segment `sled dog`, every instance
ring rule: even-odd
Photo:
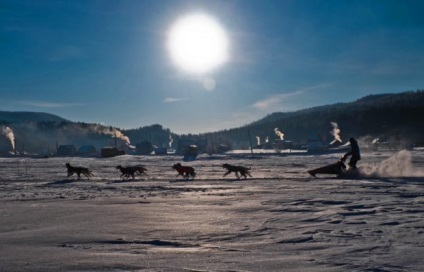
[[[147,169],[141,166],[137,166],[123,167],[120,165],[119,164],[116,168],[120,170],[121,174],[120,178],[126,179],[130,177],[131,176],[133,180],[135,179],[135,175],[136,173],[139,175],[143,174],[147,176],[148,175],[144,172],[148,170]]]
[[[245,180],[247,177],[247,175],[251,177],[252,177],[250,171],[248,171],[252,168],[247,168],[243,166],[239,166],[231,165],[226,163],[221,166],[227,170],[227,172],[222,176],[224,177],[233,172],[239,180],[241,176],[244,176]]]
[[[179,163],[172,165],[172,169],[174,169],[178,172],[177,177],[180,175],[186,178],[187,179],[191,176],[194,180],[194,178],[196,175],[196,174],[193,167],[187,166],[183,166]]]
[[[80,175],[82,174],[88,178],[89,179],[93,176],[92,172],[89,169],[85,167],[75,167],[70,165],[70,163],[66,163],[67,171],[67,177],[69,177],[76,173],[78,177],[79,180],[81,177]]]

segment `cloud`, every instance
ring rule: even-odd
[[[84,103],[59,103],[40,101],[20,101],[19,104],[27,106],[42,108],[65,108],[82,106],[88,105]]]
[[[302,91],[296,91],[292,93],[279,94],[271,96],[265,99],[261,100],[258,101],[253,104],[253,107],[260,110],[273,109],[282,105],[285,104],[287,105],[288,100],[300,96],[305,93]]]
[[[185,101],[190,99],[188,98],[180,98],[166,97],[163,101],[163,102],[168,103],[173,103]]]
[[[291,92],[273,95],[261,100],[256,102],[252,105],[255,109],[262,110],[281,110],[283,107],[285,111],[290,111],[297,110],[301,108],[305,108],[305,102],[303,98],[309,95],[311,91],[322,89],[330,86],[330,84],[319,84],[321,85],[311,86],[296,90]]]

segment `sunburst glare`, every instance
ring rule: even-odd
[[[201,14],[193,14],[180,19],[170,28],[168,39],[168,49],[172,59],[178,66],[186,71],[199,74],[212,70],[227,61],[228,57],[228,39],[226,34],[222,27],[215,20],[208,16]]]

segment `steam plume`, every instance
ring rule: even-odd
[[[169,137],[169,146],[171,149],[171,146],[173,142],[172,134],[170,134]]]
[[[333,144],[338,141],[338,142],[342,143],[342,142],[341,138],[339,134],[340,134],[340,129],[338,128],[338,124],[334,122],[331,122],[331,124],[333,128],[332,132],[331,130],[330,132],[332,136],[333,134],[334,138],[334,140],[329,144]]]
[[[284,140],[284,135],[281,131],[280,132],[278,128],[275,128],[274,130],[276,135],[280,137],[280,140]]]
[[[101,126],[99,126],[94,129],[99,133],[109,135],[110,135],[113,137],[119,138],[120,139],[125,142],[125,144],[129,145],[130,143],[130,139],[122,133],[122,132],[115,128],[109,128],[111,129]]]
[[[261,141],[259,136],[256,136],[257,141],[257,145],[261,145],[260,144]]]
[[[120,139],[124,141],[125,143],[129,145],[130,143],[130,141],[128,137],[123,134],[123,133],[116,129],[114,129],[114,136],[115,136]]]
[[[8,127],[6,127],[2,126],[2,130],[1,130],[3,135],[5,135],[9,140],[11,144],[13,149],[11,150],[15,150],[15,139],[13,131]]]

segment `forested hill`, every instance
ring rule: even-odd
[[[82,146],[93,145],[99,152],[102,147],[116,145],[122,149],[127,148],[130,144],[134,145],[142,141],[149,141],[158,146],[168,146],[173,139],[170,130],[162,128],[160,125],[153,125],[125,131],[114,127],[94,123],[74,122],[52,114],[39,112],[14,112],[0,111],[0,152],[5,151],[9,151],[15,149],[20,152],[51,154],[56,152],[57,145],[73,145],[77,148]]]
[[[18,112],[4,111],[0,111],[0,122],[6,124],[24,122],[64,122],[69,121],[65,119],[56,115],[51,114],[42,112]]]
[[[231,129],[202,135],[210,138],[215,142],[226,141],[236,146],[249,144],[249,135],[251,141],[255,144],[257,135],[263,141],[268,137],[271,142],[278,138],[274,131],[276,127],[283,133],[285,139],[304,144],[310,138],[316,138],[328,142],[333,140],[331,123],[337,123],[340,130],[341,139],[345,142],[350,137],[363,137],[368,136],[377,137],[394,141],[405,141],[424,144],[424,90],[394,94],[388,94],[370,95],[349,103],[341,103],[311,108],[288,113],[280,112],[270,114],[264,118],[243,127]]]

